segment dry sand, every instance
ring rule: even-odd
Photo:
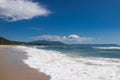
[[[15,50],[10,49],[10,46],[5,46],[7,45],[3,46],[4,45],[0,46],[0,80],[50,80],[50,77],[49,76],[44,74],[45,73],[41,73],[34,69],[30,68],[25,64],[22,62],[22,59],[25,59],[26,57],[23,52]]]

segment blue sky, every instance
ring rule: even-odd
[[[28,10],[24,17],[21,15],[15,14],[14,6],[10,8],[3,8],[0,5],[0,36],[13,40],[26,41],[30,41],[35,39],[49,39],[47,38],[49,34],[50,39],[56,40],[54,36],[58,36],[58,39],[59,37],[61,42],[63,40],[60,38],[66,37],[66,41],[70,39],[71,41],[75,42],[76,39],[77,41],[77,43],[115,43],[119,44],[120,42],[120,36],[119,38],[120,30],[120,4],[119,6],[120,1],[118,0],[59,0],[61,1],[55,0],[34,0],[30,3],[38,3],[37,6],[44,8],[43,10],[49,11],[47,12],[43,11],[44,13],[42,14],[38,12],[37,14],[38,9],[32,8],[33,5],[31,5],[30,4],[31,8],[27,8],[26,11]],[[34,13],[34,17],[31,12],[27,9],[31,9],[31,11],[32,11],[36,10],[36,13]],[[12,0],[5,0],[7,1],[3,3],[6,5],[7,4],[13,4],[11,3],[7,2]],[[10,14],[12,14],[12,16],[8,16],[7,12]],[[11,9],[13,13],[11,13],[10,9]],[[24,9],[23,11],[20,11],[25,13]],[[69,36],[74,35],[71,37]],[[4,14],[1,13],[3,12]],[[77,38],[76,36],[77,34]],[[71,39],[72,37],[72,41]]]

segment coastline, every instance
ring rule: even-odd
[[[13,46],[4,45],[0,45],[0,80],[50,80],[50,76],[43,74],[45,73],[39,72],[35,69],[31,68],[30,69],[28,65],[24,64],[22,60],[27,58],[27,56],[25,56],[26,53],[19,50],[14,50],[10,48]]]
[[[89,57],[84,57],[74,58],[60,52],[59,51],[51,50],[37,49],[36,47],[20,46],[15,46],[11,47],[10,45],[10,48],[5,49],[2,51],[0,51],[0,80],[84,80],[118,80],[120,79],[119,74],[120,76],[119,69],[120,65],[120,61],[119,59],[103,58],[97,59],[99,58]],[[50,76],[47,76],[48,74]],[[46,73],[47,75],[45,75]]]
[[[45,73],[51,77],[51,80],[118,80],[120,79],[119,74],[120,76],[119,69],[120,65],[120,61],[119,59],[105,58],[87,57],[82,57],[76,58],[68,56],[67,55],[62,53],[58,51],[52,50],[48,50],[31,47],[19,46],[18,49],[21,49],[28,53],[27,54],[28,58],[26,59],[24,59],[24,63],[25,63],[30,67],[39,70],[41,72]]]

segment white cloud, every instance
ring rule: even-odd
[[[38,2],[34,2],[31,0],[0,0],[0,18],[2,18],[6,20],[13,21],[21,20],[26,19],[32,19],[33,17],[40,16],[46,16],[51,12],[48,10],[40,4],[36,3]]]
[[[87,37],[81,37],[75,34],[72,34],[67,36],[63,36],[49,35],[45,35],[34,37],[33,38],[33,39],[38,40],[45,40],[56,41],[60,41],[66,43],[70,43],[74,44],[81,43],[85,41],[91,40],[93,38]]]

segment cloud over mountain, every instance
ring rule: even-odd
[[[38,40],[45,40],[56,41],[60,41],[66,43],[70,43],[75,44],[79,43],[93,39],[89,37],[81,37],[75,34],[70,34],[72,35],[64,36],[50,35],[45,35],[33,37],[33,39]]]
[[[36,2],[34,2],[31,0],[0,0],[0,18],[2,18],[9,21],[14,21],[26,19],[31,19],[38,16],[46,16],[51,12],[49,10],[44,7],[40,4]]]

